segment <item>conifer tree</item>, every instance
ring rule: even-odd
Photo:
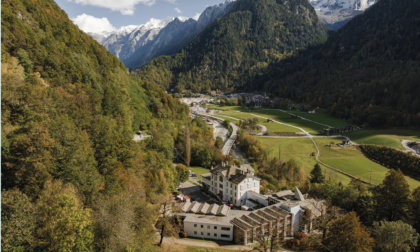
[[[410,191],[409,186],[402,172],[398,169],[398,171],[391,169],[388,173],[384,180],[382,184],[373,189],[373,197],[375,201],[375,205],[377,217],[378,220],[382,220],[395,221],[405,218],[406,214],[406,209],[408,205],[409,201]]]
[[[361,224],[355,212],[351,212],[332,222],[330,226],[328,235],[323,243],[330,251],[351,252],[357,251],[360,252],[368,252],[373,251],[372,248],[374,245],[374,240]]]
[[[311,183],[319,183],[319,184],[324,182],[325,178],[325,177],[322,173],[322,171],[320,165],[317,163],[314,167],[314,168],[311,172],[311,177],[310,179]]]

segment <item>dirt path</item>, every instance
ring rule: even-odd
[[[267,127],[263,125],[259,125],[259,124],[257,125],[261,127],[261,132],[256,135],[260,136],[263,136],[266,131],[267,133]]]

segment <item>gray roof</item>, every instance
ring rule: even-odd
[[[212,204],[208,209],[207,213],[205,214],[210,214],[210,213],[214,215],[216,215],[218,210],[219,205],[215,204]]]
[[[290,190],[283,190],[285,191],[281,191],[273,194],[271,195],[273,196],[277,195],[277,197],[282,197],[288,195],[294,195],[294,193]]]
[[[191,211],[195,213],[196,213],[199,208],[201,204],[199,202],[195,201],[195,203],[194,201],[188,210],[188,212]]]
[[[180,208],[183,212],[187,212],[190,207],[192,203],[190,202],[186,202],[182,204]]]
[[[251,190],[246,191],[249,193],[250,193],[255,196],[261,199],[266,200],[269,198],[256,192]]]
[[[201,204],[201,205],[197,211],[198,214],[199,212],[205,214],[206,214],[210,206],[209,204],[205,203]]]
[[[233,224],[231,224],[229,219],[223,217],[215,216],[202,215],[188,214],[184,220],[184,222],[193,222],[211,224],[215,224],[222,225],[233,226]]]
[[[217,215],[220,215],[227,216],[229,212],[230,208],[226,205],[221,205],[218,210],[217,213]]]

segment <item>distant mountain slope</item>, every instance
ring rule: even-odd
[[[192,89],[193,92],[206,91],[211,88],[228,89],[242,88],[248,79],[256,74],[258,74],[270,64],[291,55],[296,51],[326,40],[327,36],[327,28],[320,23],[312,6],[306,0],[238,0],[227,15],[215,21],[200,34],[186,47],[177,55],[156,58],[136,73],[143,79],[157,84],[164,88],[174,88],[179,92],[185,89]],[[256,88],[251,85],[245,88]]]
[[[119,58],[128,68],[135,68],[143,66],[151,60],[161,55],[170,55],[176,53],[194,39],[199,33],[216,19],[223,16],[230,10],[233,5],[233,0],[228,0],[223,4],[207,7],[205,11],[200,15],[199,20],[168,17],[162,20],[152,19],[144,25],[123,27],[114,32],[89,33],[92,37],[105,46],[108,50]]]
[[[300,101],[311,102],[316,106],[328,107],[333,115],[340,118],[352,120],[357,123],[367,122],[371,125],[380,126],[384,125],[407,126],[420,126],[420,35],[419,31],[420,23],[419,13],[420,9],[420,1],[416,0],[399,1],[395,0],[382,0],[348,23],[334,35],[320,48],[289,60],[284,61],[272,66],[269,73],[254,80],[250,85],[257,83],[261,87],[266,87],[274,93]]]

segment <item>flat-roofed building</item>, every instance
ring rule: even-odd
[[[188,214],[184,220],[184,232],[187,232],[188,237],[194,237],[206,239],[213,239],[231,241],[233,240],[233,234],[234,224],[230,223],[229,219],[225,217],[213,216],[204,216],[192,214]]]

